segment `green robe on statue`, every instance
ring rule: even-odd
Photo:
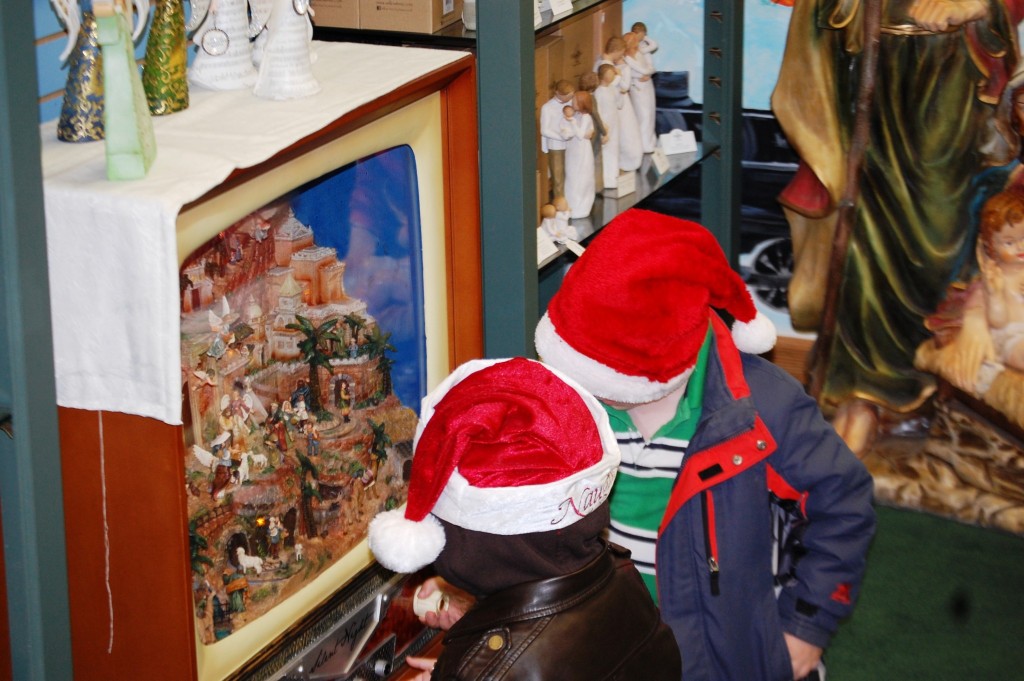
[[[923,404],[936,388],[934,378],[913,368],[917,345],[930,337],[923,320],[940,302],[962,252],[974,252],[967,227],[970,180],[980,171],[986,124],[1017,61],[1016,26],[1024,9],[1024,0],[990,0],[988,17],[942,33],[931,33],[915,25],[906,14],[913,0],[883,0],[882,28],[868,145],[863,163],[843,281],[838,294],[836,334],[820,399],[829,406],[859,398],[897,412],[910,412]],[[792,226],[797,270],[790,290],[794,324],[818,321],[825,270],[839,201],[844,191],[847,153],[852,132],[862,57],[863,0],[799,0],[795,3],[782,69],[772,100],[773,110],[802,163],[796,177],[780,198]]]

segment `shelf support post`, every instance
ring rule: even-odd
[[[3,546],[0,563],[5,574],[7,612],[0,612],[0,636],[10,640],[0,641],[0,676],[29,681],[73,678],[60,449],[54,375],[39,135],[35,49],[29,27],[33,26],[33,2],[4,2],[0,4],[0,247],[0,427],[0,498]]]
[[[536,170],[534,92],[534,33],[532,4],[527,2],[488,1],[477,4],[477,33],[481,218],[483,264],[484,338],[487,357],[533,356],[533,331],[538,318],[538,275],[536,257]]]
[[[704,53],[704,99],[702,111],[702,143],[716,149],[701,166],[701,223],[715,234],[733,267],[737,269],[740,242],[741,200],[743,30],[743,3],[730,0],[705,0]]]

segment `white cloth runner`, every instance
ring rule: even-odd
[[[235,169],[253,166],[361,105],[387,94],[401,85],[465,56],[463,52],[417,48],[315,42],[314,74],[323,88],[316,96],[294,101],[260,100],[249,91],[215,92],[192,88],[190,108],[171,116],[153,118],[158,152],[148,176],[140,181],[114,182],[106,180],[104,143],[70,144],[57,141],[53,121],[41,125],[45,205],[57,402],[64,407],[116,411],[156,418],[170,424],[181,424],[180,306],[176,222],[180,207],[216,187]]]

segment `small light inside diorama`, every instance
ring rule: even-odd
[[[266,523],[266,517],[260,516],[261,517],[257,517],[256,522],[257,526],[263,527]]]

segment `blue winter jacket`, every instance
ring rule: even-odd
[[[722,320],[713,319],[714,345],[709,357],[702,411],[659,531],[657,547],[657,582],[662,616],[674,632],[682,654],[684,681],[791,681],[793,676],[783,631],[824,648],[842,618],[850,614],[864,571],[866,554],[875,526],[872,477],[823,417],[817,405],[793,378],[763,358],[738,353]],[[783,549],[775,555],[776,537]]]

